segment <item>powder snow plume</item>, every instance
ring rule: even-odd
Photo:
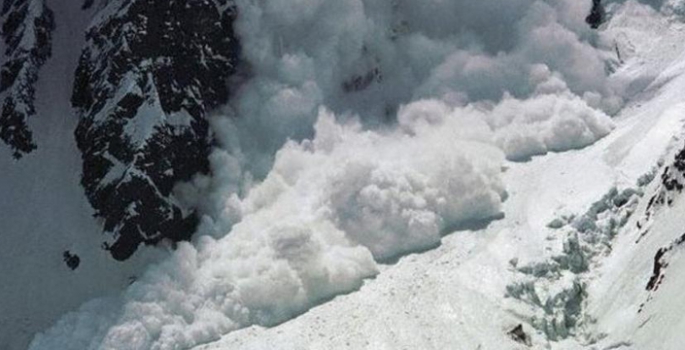
[[[385,0],[236,0],[239,14],[237,25],[249,74],[235,87],[237,92],[212,123],[221,145],[212,155],[213,176],[178,186],[179,196],[202,207],[205,215],[192,243],[181,243],[166,261],[152,267],[118,296],[94,300],[66,315],[51,328],[35,337],[30,349],[184,349],[219,339],[224,334],[253,324],[272,325],[283,322],[332,297],[359,289],[364,280],[378,274],[380,262],[437,246],[442,236],[456,229],[501,218],[501,204],[508,197],[500,177],[505,161],[524,161],[533,156],[585,147],[608,134],[614,128],[609,116],[622,106],[622,89],[607,82],[612,50],[584,21],[593,2],[572,0],[452,0]]]

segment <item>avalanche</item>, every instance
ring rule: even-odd
[[[604,346],[633,343],[628,334],[616,331],[621,306],[602,308],[608,288],[599,262],[610,253],[612,221],[626,218],[621,227],[634,227],[627,217],[644,203],[637,197],[655,185],[635,185],[639,177],[653,170],[659,157],[667,155],[682,127],[676,98],[681,86],[679,23],[668,23],[680,7],[671,0],[659,11],[634,1],[609,3],[609,21],[594,32],[585,21],[593,3],[573,0],[455,1],[276,0],[267,2],[236,0],[238,16],[234,27],[243,48],[244,77],[233,82],[236,93],[211,121],[220,144],[210,157],[212,177],[199,176],[174,188],[175,197],[199,207],[204,215],[192,241],[182,243],[119,294],[89,301],[34,337],[29,349],[187,349],[218,341],[203,348],[291,349],[296,348],[514,348],[516,344],[507,333],[519,325],[534,348],[576,348],[598,343]],[[576,239],[584,219],[592,222],[596,239]],[[574,259],[579,253],[589,266],[559,263],[558,259]],[[539,266],[551,266],[548,274],[526,273]],[[621,200],[613,188],[630,189]]]
[[[626,88],[630,101],[614,119],[615,128],[607,137],[580,151],[536,157],[525,163],[504,162],[508,170],[501,176],[510,197],[501,205],[506,217],[479,231],[463,231],[444,237],[440,248],[403,258],[397,264],[382,266],[380,275],[353,294],[342,296],[293,320],[272,328],[254,326],[225,335],[220,341],[196,349],[322,349],[335,348],[380,349],[410,348],[425,349],[517,349],[522,347],[507,334],[521,324],[532,349],[681,349],[682,299],[677,296],[682,290],[682,196],[671,180],[682,184],[681,164],[683,144],[682,91],[684,82],[682,24],[671,16],[674,2],[666,3],[661,13],[633,1],[609,9],[613,17],[602,33],[613,38],[624,62],[610,78]],[[655,258],[659,257],[661,281],[656,291],[645,288],[655,274]],[[523,285],[531,299],[512,297],[512,286]]]

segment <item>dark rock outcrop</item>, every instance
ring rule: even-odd
[[[72,104],[79,112],[81,119],[75,133],[78,146],[82,153],[83,165],[82,184],[97,216],[103,219],[104,230],[114,238],[104,245],[117,260],[124,260],[131,256],[141,243],[154,244],[166,238],[175,241],[189,239],[198,221],[192,209],[182,207],[171,192],[176,182],[189,180],[195,174],[209,172],[208,157],[212,141],[206,116],[209,111],[227,100],[229,94],[226,81],[235,71],[240,49],[232,28],[236,13],[234,4],[228,0],[112,0],[96,14],[96,20],[87,33],[87,40],[76,73]]]
[[[586,17],[585,21],[589,24],[591,28],[596,29],[604,22],[606,14],[603,5],[601,4],[601,0],[593,0],[593,5],[590,14]]]
[[[6,60],[3,64],[0,73],[0,99],[2,106],[0,113],[0,137],[12,150],[14,157],[18,159],[37,148],[32,132],[28,125],[28,120],[35,116],[35,86],[38,79],[40,69],[51,55],[52,46],[51,37],[55,26],[53,13],[47,6],[44,0],[5,0],[0,14],[2,18],[2,29],[0,33],[6,46],[5,52]]]
[[[70,270],[75,270],[79,267],[80,263],[80,258],[77,254],[73,254],[68,250],[63,252],[63,259],[68,268],[72,269]]]
[[[531,340],[529,336],[525,332],[521,323],[507,333],[513,340],[519,343],[529,346],[531,346]]]

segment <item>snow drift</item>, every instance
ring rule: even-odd
[[[607,114],[616,111],[623,102],[607,79],[607,54],[601,47],[602,40],[583,23],[592,3],[572,0],[540,1],[407,1],[315,0],[258,2],[237,0],[239,14],[237,27],[249,73],[247,80],[235,82],[238,93],[213,124],[222,145],[211,157],[214,176],[178,186],[179,197],[201,204],[206,214],[193,243],[181,243],[166,261],[153,267],[119,296],[91,301],[34,339],[30,349],[158,349],[187,348],[217,339],[223,334],[251,324],[271,325],[282,322],[331,297],[358,289],[365,279],[378,274],[378,262],[436,246],[446,233],[503,216],[500,205],[507,195],[500,176],[505,159],[522,160],[549,152],[581,148],[610,133],[613,125]]]

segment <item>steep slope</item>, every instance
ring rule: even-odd
[[[644,190],[645,194],[634,214],[614,243],[612,252],[597,270],[597,277],[588,287],[589,296],[588,309],[596,319],[596,332],[602,340],[600,344],[621,349],[681,349],[683,340],[682,329],[684,321],[682,311],[685,306],[680,296],[685,282],[682,271],[685,267],[682,260],[683,208],[682,188],[683,182],[682,162],[683,156],[683,113],[685,109],[681,92],[685,87],[683,76],[685,55],[679,43],[684,29],[683,23],[659,21],[645,22],[639,27],[627,17],[618,23],[631,31],[621,42],[631,48],[646,46],[650,47],[650,53],[642,62],[658,59],[662,62],[655,66],[654,73],[659,72],[658,78],[650,85],[657,107],[647,110],[643,118],[650,121],[663,110],[675,125],[660,134],[663,139],[671,138],[671,149],[655,162],[655,181]],[[627,147],[630,140],[625,141],[623,147]],[[658,32],[659,40],[653,40]],[[669,60],[673,60],[673,64],[665,64]],[[633,66],[633,73],[639,68]]]
[[[617,239],[615,249],[600,270],[600,276],[590,287],[590,309],[597,318],[597,333],[603,337],[602,344],[620,344],[620,349],[655,349],[674,350],[682,348],[683,337],[682,330],[685,320],[681,312],[685,306],[681,297],[682,291],[685,284],[682,271],[685,267],[683,259],[684,230],[682,187],[683,181],[682,164],[683,150],[676,153],[661,171],[663,177],[658,177],[638,209],[635,216],[622,236]]]
[[[683,64],[682,24],[634,2],[614,11],[612,22],[602,29],[616,45],[623,62],[611,79],[624,87],[632,100],[615,119],[617,128],[603,140],[581,151],[543,156],[526,163],[509,163],[504,181],[510,196],[504,206],[505,218],[480,231],[456,232],[444,238],[441,248],[404,258],[396,264],[384,266],[378,278],[366,282],[359,292],[339,297],[273,329],[255,326],[229,334],[220,341],[196,349],[326,349],[330,348],[511,349],[527,348],[507,334],[523,323],[524,341],[536,349],[678,349],[682,341],[683,304],[678,294],[682,289],[682,207],[680,161],[672,162],[682,145],[685,78]],[[649,175],[657,171],[656,179],[648,186]],[[639,244],[634,243],[644,232],[648,232]],[[646,209],[661,201],[660,209]]]
[[[227,80],[235,70],[240,50],[232,30],[235,13],[232,2],[225,0],[188,2],[160,0],[141,0],[137,1],[110,1],[97,14],[87,34],[87,41],[77,68],[72,102],[81,117],[76,133],[77,144],[84,157],[82,184],[97,216],[104,220],[104,230],[114,238],[106,247],[118,261],[130,257],[141,243],[154,244],[165,238],[174,241],[188,239],[199,221],[193,212],[182,207],[172,193],[173,186],[180,181],[188,181],[195,174],[209,172],[210,135],[207,113],[228,99]]]
[[[1,89],[3,110],[0,120],[0,136],[10,147],[0,150],[0,219],[0,233],[4,243],[0,249],[0,262],[4,267],[0,295],[0,349],[24,349],[32,334],[46,327],[54,318],[88,299],[116,291],[133,282],[143,266],[162,254],[152,249],[130,258],[141,243],[153,244],[165,239],[177,241],[189,238],[198,222],[193,211],[182,207],[172,193],[173,185],[198,173],[207,173],[211,142],[207,114],[229,97],[226,80],[234,71],[240,49],[231,29],[235,14],[232,2],[223,0],[194,2],[170,1],[84,1],[8,0],[3,3],[2,15],[4,47]]]
[[[136,348],[190,347],[217,340],[220,336],[253,325],[274,326],[338,295],[371,285],[349,296],[385,302],[374,295],[391,285],[402,297],[390,300],[385,314],[395,318],[420,290],[406,287],[416,279],[416,270],[401,260],[396,275],[403,285],[365,283],[371,277],[396,276],[387,264],[399,256],[440,246],[444,234],[459,228],[470,232],[447,237],[456,243],[417,256],[420,269],[439,253],[458,263],[452,274],[432,265],[438,278],[452,281],[443,285],[427,278],[427,299],[445,294],[446,317],[461,318],[465,328],[451,334],[448,319],[428,338],[396,338],[392,332],[385,338],[422,347],[450,344],[463,337],[474,346],[506,344],[510,329],[524,342],[539,344],[576,335],[583,324],[583,280],[584,264],[574,264],[579,244],[545,226],[564,210],[595,220],[601,211],[587,208],[615,186],[614,162],[601,156],[618,135],[631,134],[635,143],[647,138],[639,133],[650,124],[636,128],[620,123],[617,133],[609,134],[615,125],[604,112],[619,109],[625,81],[614,84],[604,75],[621,61],[605,38],[590,30],[585,22],[592,3],[523,1],[511,5],[514,12],[502,11],[504,27],[482,32],[493,3],[445,2],[425,9],[407,1],[381,3],[352,0],[294,4],[240,1],[236,24],[253,73],[227,108],[230,115],[216,122],[226,149],[217,149],[212,159],[217,174],[208,185],[214,210],[202,220],[199,238],[179,245],[170,258],[152,267],[121,294],[88,302],[34,338],[31,349]],[[146,80],[135,79],[110,117],[86,116],[77,136],[102,133],[106,151],[121,150],[108,139],[107,128],[90,130],[98,121],[124,132],[124,157],[132,140],[146,141],[126,134],[129,123],[138,131],[150,131],[136,118],[120,118],[158,88],[151,73],[133,64],[133,73],[146,72]],[[138,209],[158,210],[155,203],[128,202],[128,177],[123,176],[124,197],[113,191],[113,213],[132,219],[133,227],[114,234],[118,241],[108,246],[117,257],[126,258],[141,241],[161,239],[158,231],[151,236],[140,232]],[[241,166],[263,161],[250,153],[268,152],[263,182],[252,184]],[[418,304],[413,304],[417,322],[396,322],[398,334],[435,319],[435,308],[418,316]],[[549,278],[526,271],[560,255],[556,273]],[[112,7],[120,11],[99,17],[93,33],[109,34],[107,22],[135,7]],[[482,18],[460,22],[444,15],[467,5]],[[98,111],[99,99],[78,93],[76,102]],[[125,173],[99,149],[92,154],[106,160],[103,170]],[[76,86],[91,86],[90,64],[86,63]],[[368,129],[365,120],[386,117],[395,122]],[[111,180],[104,174],[95,174],[94,188]],[[579,180],[590,180],[593,185],[574,193]],[[294,327],[315,311],[282,326]],[[536,283],[550,291],[542,301]],[[365,314],[363,327],[379,320]],[[586,166],[577,170],[567,164],[583,161]],[[336,300],[317,310],[342,306]],[[578,151],[608,136],[599,146]],[[558,207],[566,197],[575,198],[563,208]],[[364,299],[354,306],[373,307]],[[540,331],[528,340],[531,326]],[[287,339],[277,338],[273,344],[287,344]],[[82,146],[101,146],[86,139]],[[306,348],[308,337],[296,338]],[[536,187],[536,181],[557,186]],[[117,44],[113,52],[129,49]],[[350,321],[343,316],[330,323]],[[503,35],[511,40],[489,40]],[[163,220],[171,215],[162,208]]]
[[[106,1],[6,0],[1,7],[3,62],[0,90],[3,105],[0,120],[0,137],[9,147],[0,149],[0,233],[4,243],[0,249],[0,262],[4,266],[0,294],[0,349],[23,349],[32,334],[44,328],[59,315],[88,299],[118,290],[134,281],[141,268],[161,254],[152,249],[130,258],[141,243],[153,244],[165,239],[176,241],[190,238],[198,220],[191,208],[181,207],[171,189],[178,182],[209,171],[209,152],[212,142],[207,117],[210,110],[225,102],[229,96],[226,79],[234,73],[240,50],[232,30],[235,11],[232,1]]]
[[[99,248],[104,238],[100,236],[101,228],[92,215],[93,211],[80,184],[81,157],[73,136],[78,120],[69,102],[79,51],[74,49],[84,45],[84,32],[92,12],[82,12],[77,1],[47,1],[48,6],[55,9],[55,28],[52,39],[53,54],[43,67],[35,86],[35,101],[36,117],[26,121],[39,148],[16,161],[11,150],[0,144],[0,243],[0,264],[2,271],[0,278],[0,350],[24,350],[35,332],[47,327],[60,315],[87,300],[122,288],[130,283],[130,278],[138,274],[140,267],[150,261],[150,251],[123,264],[114,261],[108,253]],[[80,258],[79,267],[72,271],[63,260],[65,250]]]
[[[53,12],[46,4],[46,0],[4,0],[0,18],[2,25],[1,35],[5,45],[4,58],[0,79],[0,100],[2,100],[2,111],[0,115],[0,137],[12,150],[13,158],[19,158],[35,149],[36,145],[32,132],[28,125],[28,120],[36,116],[35,99],[36,84],[42,66],[50,56],[52,51],[52,32],[55,26]]]
[[[512,348],[580,348],[587,345],[668,347],[677,342],[676,328],[663,331],[642,316],[645,311],[679,325],[679,315],[665,311],[682,283],[669,272],[680,267],[679,192],[683,184],[681,160],[671,161],[680,147],[683,78],[681,24],[634,1],[613,3],[604,14],[613,16],[597,35],[583,22],[592,4],[572,1],[521,1],[509,3],[514,15],[492,31],[481,31],[477,13],[491,14],[492,2],[446,2],[423,8],[410,1],[238,2],[240,17],[228,1],[89,0],[55,8],[54,56],[42,69],[56,74],[33,77],[37,117],[26,122],[41,147],[18,162],[3,157],[0,194],[14,200],[2,202],[3,237],[11,242],[0,250],[8,281],[3,287],[0,344],[23,349],[29,332],[38,332],[31,349],[187,348],[224,338],[203,348]],[[173,186],[209,170],[210,161],[216,177],[195,179],[199,189],[211,191],[196,239],[178,244],[171,254],[155,254],[155,248],[134,254],[139,245],[188,240],[199,222],[197,212],[180,204]],[[226,82],[234,73],[239,48],[232,29],[235,20],[253,70],[214,127],[224,144],[210,155],[209,111],[228,100]],[[627,312],[640,301],[631,332],[619,329]],[[391,124],[368,129],[367,118],[395,118]],[[476,18],[442,16],[466,5]],[[613,121],[605,114],[621,106],[621,96],[630,101]],[[620,240],[640,234],[645,240],[634,248]],[[254,184],[249,170],[264,170],[262,182]],[[631,291],[613,303],[601,302],[624,289]],[[141,273],[140,267],[159,256],[166,258]],[[665,158],[664,176],[648,185]],[[72,309],[49,329],[45,326],[66,310]],[[85,299],[113,293],[75,308]],[[639,262],[622,274],[626,260]],[[84,44],[79,38],[92,17]],[[99,249],[104,226],[106,251]],[[27,207],[39,213],[28,218]]]

